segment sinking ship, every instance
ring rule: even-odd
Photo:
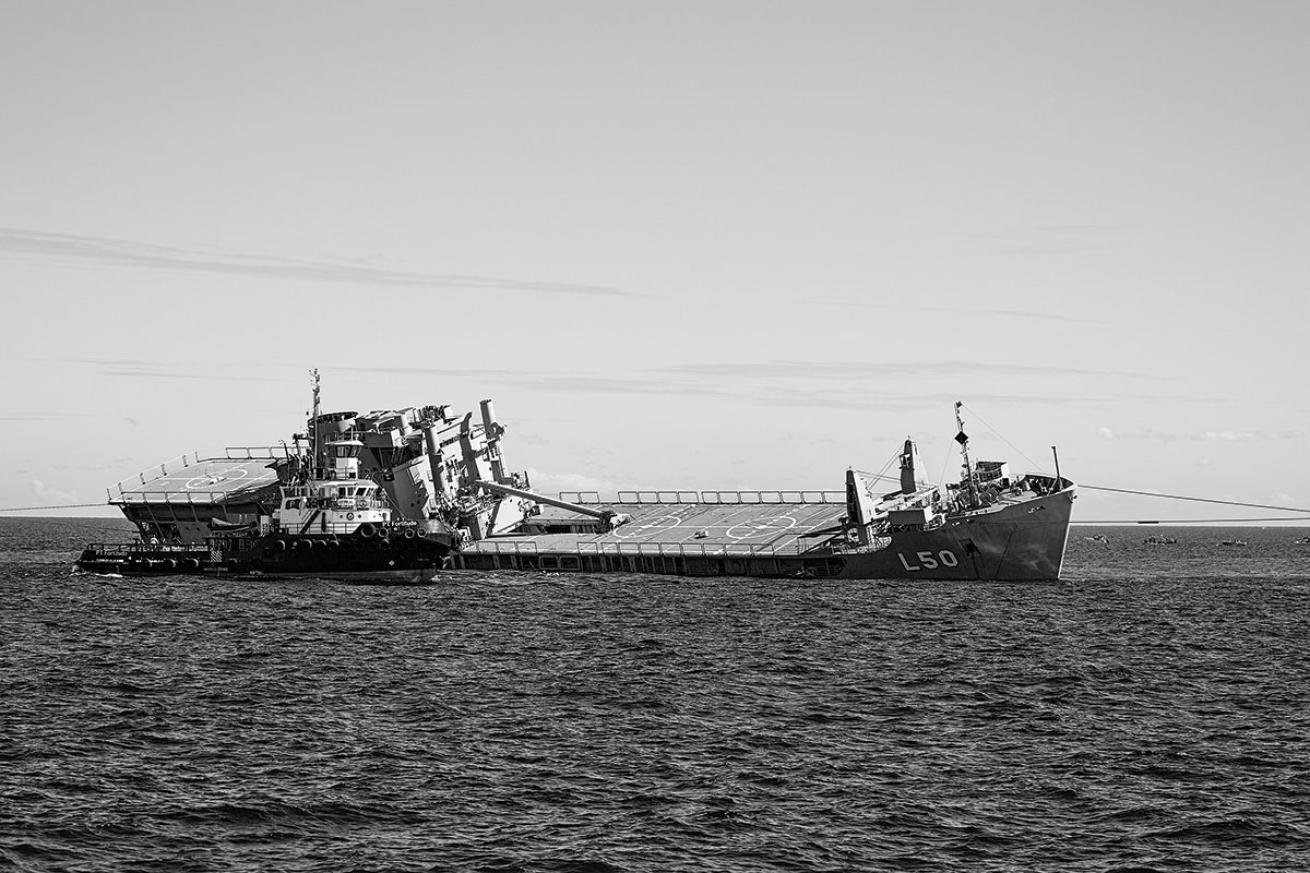
[[[529,571],[811,578],[963,580],[1051,580],[1060,577],[1076,486],[1057,473],[1013,475],[1005,461],[971,461],[959,404],[955,408],[963,470],[958,482],[936,485],[923,481],[917,447],[905,440],[896,477],[847,469],[844,491],[665,490],[542,494],[533,490],[527,473],[507,470],[502,447],[505,433],[491,400],[481,401],[478,418],[443,404],[367,412],[320,412],[318,373],[313,371],[314,408],[304,432],[275,447],[242,447],[186,456],[110,488],[109,498],[138,529],[133,543],[88,545],[76,563],[84,571],[125,575],[198,574],[257,578],[303,577],[412,582],[431,581],[441,571]]]

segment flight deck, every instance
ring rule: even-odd
[[[847,511],[844,492],[621,492],[616,500],[601,502],[592,495],[562,494],[561,498],[626,515],[629,520],[607,531],[586,528],[595,520],[562,508],[546,507],[525,526],[543,532],[492,536],[466,545],[456,557],[457,566],[472,569],[553,569],[611,571],[670,572],[675,565],[689,575],[743,574],[784,575],[804,571],[798,556],[830,541],[839,531],[840,521]]]
[[[243,497],[277,483],[278,476],[273,466],[275,461],[285,459],[287,455],[282,447],[242,447],[226,449],[209,457],[193,453],[146,470],[134,477],[120,482],[109,490],[109,501],[114,504],[169,503],[218,504],[239,496]]]

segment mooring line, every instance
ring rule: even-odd
[[[104,502],[96,503],[57,505],[34,506],[6,508],[0,508],[0,513],[11,512],[36,511],[50,509],[63,509],[80,508],[103,507],[110,505]]]
[[[1290,512],[1310,514],[1310,509],[1295,507],[1261,504],[1177,495],[1145,491],[1089,485],[1078,483],[1077,487],[1081,489],[1119,493],[1184,501],[1234,506],[1245,508],[1256,508],[1284,512]]]
[[[1075,519],[1071,524],[1078,525],[1118,525],[1122,526],[1137,525],[1145,526],[1158,525],[1213,524],[1241,524],[1252,523],[1306,521],[1305,516],[1277,516],[1273,517],[1237,518],[1187,519],[1109,519],[1085,520]]]

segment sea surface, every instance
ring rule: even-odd
[[[323,582],[234,582],[175,577],[141,580],[72,575],[70,565],[84,541],[122,538],[126,524],[110,519],[1,519],[0,540],[0,868],[30,871],[862,871],[1302,871],[1310,869],[1310,546],[1294,544],[1307,529],[1074,528],[1063,582],[1042,584],[672,578],[640,575],[451,574],[426,587],[376,587]],[[1150,533],[1177,535],[1176,545],[1144,545]]]

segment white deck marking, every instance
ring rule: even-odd
[[[798,522],[794,517],[786,515],[754,519],[731,527],[726,532],[727,537],[738,540],[754,539],[780,535],[794,528]]]
[[[681,525],[682,518],[674,515],[666,515],[639,522],[630,522],[615,529],[611,534],[615,537],[621,539],[629,539],[648,538],[669,531]]]
[[[243,479],[249,475],[247,470],[239,466],[234,466],[203,476],[193,477],[186,482],[184,487],[188,490],[212,490],[222,482]],[[225,487],[220,490],[231,490]],[[235,473],[240,475],[229,475]]]

